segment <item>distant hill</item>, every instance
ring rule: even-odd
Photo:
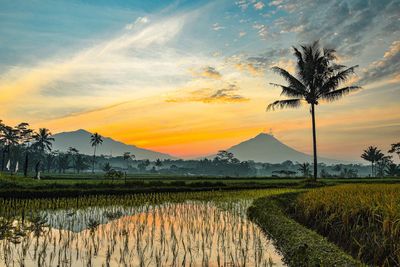
[[[97,147],[96,155],[102,155],[122,156],[124,152],[129,152],[134,155],[135,155],[136,159],[147,159],[151,160],[162,159],[175,159],[172,156],[150,150],[140,148],[133,145],[128,145],[118,141],[112,139],[107,137],[103,137],[103,143]],[[93,155],[93,148],[90,143],[90,138],[92,133],[82,129],[74,131],[58,133],[53,135],[55,141],[53,144],[53,150],[67,151],[69,147],[74,147],[78,149],[81,153],[89,155]]]
[[[235,157],[242,161],[248,160],[252,160],[256,162],[273,163],[280,163],[290,159],[293,162],[300,162],[298,163],[308,162],[312,163],[312,156],[298,151],[284,144],[277,139],[272,135],[261,133],[255,137],[240,143],[226,150],[233,153]],[[327,164],[345,163],[346,162],[337,160],[317,157],[319,162],[323,162]]]

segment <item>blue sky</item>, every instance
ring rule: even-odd
[[[1,1],[0,20],[0,90],[3,95],[1,106],[4,121],[11,124],[20,121],[30,121],[34,127],[47,126],[55,132],[80,128],[95,130],[125,142],[184,156],[197,155],[214,152],[272,127],[279,138],[305,152],[310,152],[309,120],[307,108],[297,111],[281,111],[271,114],[265,114],[265,105],[279,97],[279,90],[267,84],[282,81],[269,70],[276,65],[295,70],[291,47],[319,39],[324,46],[336,48],[341,64],[360,66],[352,82],[364,86],[362,91],[334,104],[321,105],[319,117],[321,128],[321,149],[326,156],[356,158],[363,146],[374,144],[387,148],[390,142],[394,142],[400,131],[399,102],[400,60],[400,0],[369,1],[337,0],[212,1],[37,1]],[[347,143],[349,148],[337,151],[338,143]],[[137,117],[138,112],[147,114]]]

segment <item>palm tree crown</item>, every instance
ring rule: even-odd
[[[369,146],[363,153],[361,156],[361,158],[367,161],[371,162],[371,176],[373,176],[375,175],[374,170],[374,163],[375,163],[381,160],[384,156],[384,155],[377,147]]]
[[[267,109],[272,110],[276,108],[294,107],[298,107],[304,102],[311,104],[318,105],[320,99],[328,101],[332,101],[337,100],[353,91],[362,88],[358,86],[347,86],[338,89],[339,85],[349,79],[358,65],[348,67],[334,63],[336,57],[334,49],[321,49],[318,40],[311,45],[307,46],[301,46],[301,50],[293,46],[294,54],[297,59],[296,73],[297,78],[287,71],[279,67],[273,67],[272,69],[286,80],[289,85],[284,85],[272,83],[270,84],[282,88],[282,94],[292,99],[278,100],[268,105]]]
[[[38,132],[34,135],[35,142],[34,146],[40,150],[42,152],[46,151],[46,150],[50,151],[52,147],[52,143],[55,139],[53,138],[51,132],[46,128],[40,128]]]
[[[90,141],[92,146],[94,147],[98,145],[103,143],[103,141],[102,136],[97,133],[95,133],[91,135],[91,141]]]

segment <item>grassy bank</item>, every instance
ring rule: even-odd
[[[261,198],[255,201],[248,211],[249,217],[261,226],[260,227],[272,237],[276,246],[282,253],[286,262],[291,266],[358,266],[361,264],[355,260],[325,238],[313,231],[305,227],[286,215],[283,207],[295,199],[297,195],[293,194],[288,194]]]
[[[394,185],[381,184],[377,185],[342,185],[311,190],[298,196],[290,213],[300,222],[317,231],[350,253],[364,262],[371,265],[386,266],[400,266],[400,185]]]
[[[41,180],[16,176],[0,176],[0,197],[23,198],[48,197],[73,197],[85,195],[112,194],[122,194],[162,192],[200,191],[219,190],[254,189],[277,188],[291,188],[295,187],[300,188],[308,187],[310,185],[301,178],[282,178],[260,177],[210,177],[174,176],[166,176],[158,174],[146,175],[129,175],[126,180],[122,179],[115,180],[107,179],[98,174],[58,174],[55,176],[45,175]],[[400,183],[400,178],[373,179],[360,178],[358,179],[320,179],[319,186],[347,183],[375,183],[379,182],[390,183]]]

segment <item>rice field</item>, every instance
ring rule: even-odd
[[[0,200],[0,266],[285,266],[281,256],[264,233],[246,217],[246,211],[254,198],[293,191],[284,189],[254,190],[226,192],[208,192],[115,196],[94,196],[72,199],[60,199]]]
[[[300,194],[296,202],[294,213],[297,219],[324,235],[342,247],[347,251],[351,252],[353,256],[368,264],[378,266],[400,266],[400,185],[391,184],[378,184],[374,185],[342,185],[311,190],[305,193]]]

